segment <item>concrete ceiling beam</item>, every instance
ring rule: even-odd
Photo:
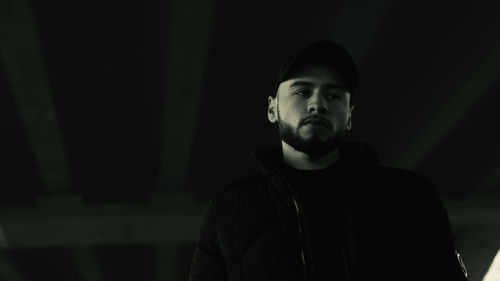
[[[22,121],[37,161],[43,183],[47,190],[51,192],[63,192],[71,189],[70,176],[63,139],[60,130],[55,110],[47,75],[44,64],[34,20],[30,7],[26,0],[2,0],[0,6],[3,10],[0,14],[0,54],[4,64],[12,91],[22,117]]]

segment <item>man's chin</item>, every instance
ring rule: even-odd
[[[325,139],[325,140],[315,137],[310,137],[312,138],[301,139],[301,141],[291,146],[296,150],[304,153],[314,158],[322,156],[334,151],[338,146],[337,142],[331,139]]]
[[[312,143],[310,142],[319,143],[325,143],[330,142],[332,138],[330,134],[325,133],[321,132],[305,132],[299,135],[303,143]]]
[[[310,123],[300,127],[298,131],[320,134],[321,133],[331,133],[331,129],[321,124],[314,124]]]
[[[331,130],[323,126],[303,126],[295,131],[285,124],[280,125],[280,138],[285,142],[296,150],[304,153],[313,158],[318,158],[333,151],[337,148],[339,143],[337,137]]]

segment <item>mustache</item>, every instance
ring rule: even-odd
[[[299,127],[304,125],[308,123],[318,123],[323,125],[329,128],[332,128],[332,124],[324,118],[319,116],[308,116],[300,121],[299,126]]]

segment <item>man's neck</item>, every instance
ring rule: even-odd
[[[320,157],[312,159],[308,154],[296,150],[285,142],[282,140],[283,159],[286,164],[294,168],[301,170],[314,170],[323,169],[331,165],[336,162],[339,157],[339,148],[338,148],[331,152]]]

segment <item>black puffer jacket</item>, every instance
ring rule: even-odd
[[[335,280],[338,275],[347,276],[349,280],[466,280],[463,266],[457,257],[447,213],[432,184],[418,175],[409,171],[379,166],[375,152],[369,145],[358,143],[344,143],[341,148],[340,156],[346,163],[349,182],[344,188],[343,219],[324,226],[338,229],[339,237],[343,237],[342,252],[345,261],[342,274],[332,271],[330,280]],[[314,281],[314,276],[307,225],[300,203],[293,190],[293,186],[283,174],[282,150],[278,148],[253,154],[264,170],[263,174],[254,175],[239,181],[222,190],[212,200],[200,232],[200,237],[192,261],[190,273],[190,281],[228,280],[235,281],[267,280]],[[329,196],[327,188],[320,188],[325,196]]]

